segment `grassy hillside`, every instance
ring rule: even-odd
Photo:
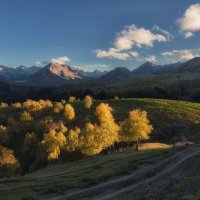
[[[139,166],[145,164],[152,164],[160,161],[164,158],[171,156],[171,155],[178,150],[174,149],[170,150],[170,146],[166,145],[158,144],[154,144],[145,146],[143,146],[141,151],[137,152],[132,148],[119,152],[106,155],[100,155],[93,157],[86,158],[79,161],[71,162],[65,164],[59,165],[51,165],[44,169],[22,177],[12,179],[8,179],[0,180],[0,199],[9,200],[13,199],[17,200],[22,199],[35,199],[39,195],[43,194],[43,195],[56,192],[61,193],[64,191],[73,189],[74,188],[84,188],[98,183],[103,182],[115,176],[120,176],[129,174]],[[154,150],[156,146],[157,150]]]

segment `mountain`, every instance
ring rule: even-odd
[[[66,65],[61,65],[57,63],[49,63],[49,64],[42,68],[34,74],[28,79],[28,83],[31,85],[36,86],[51,87],[55,87],[64,85],[74,80],[81,79],[83,78],[75,72],[70,66]]]
[[[185,62],[180,65],[179,66],[177,69],[177,73],[200,73],[200,57],[196,57],[192,59]]]
[[[156,65],[150,62],[147,62],[143,64],[137,68],[132,71],[133,75],[151,75],[155,73],[160,67],[159,65]]]
[[[157,69],[154,73],[154,75],[171,74],[170,73],[176,72],[176,71],[181,64],[181,62],[177,62],[175,63],[164,65],[162,65],[159,67]]]
[[[0,65],[0,77],[4,77],[2,78],[6,81],[18,81],[25,80],[33,74],[37,72],[40,68],[41,67],[31,66],[33,67],[28,67],[22,66],[22,65],[16,68],[12,68],[6,67],[2,65]]]
[[[124,67],[118,67],[114,69],[115,70],[110,71],[103,75],[97,80],[101,81],[110,82],[118,81],[129,78],[132,78],[132,74],[130,70]]]

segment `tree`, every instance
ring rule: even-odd
[[[0,175],[1,179],[3,177],[9,177],[17,174],[21,171],[20,169],[20,165],[18,161],[15,157],[12,150],[9,149],[5,147],[1,146],[0,147]]]
[[[54,108],[54,113],[60,113],[64,108],[63,104],[60,102],[56,102]]]
[[[70,104],[66,104],[64,110],[64,115],[67,120],[71,120],[74,119],[75,115],[75,113],[74,109]]]
[[[17,102],[16,102],[12,104],[12,107],[17,109],[22,107],[21,103]]]
[[[0,108],[7,108],[8,106],[8,104],[4,102],[0,102]]]
[[[85,106],[88,110],[91,106],[92,104],[92,97],[88,95],[86,96],[84,102],[85,100]]]
[[[44,140],[43,138],[42,143],[45,147],[47,155],[47,160],[51,161],[52,160],[58,159],[62,149],[66,143],[66,139],[65,135],[61,132],[57,132],[54,130],[50,130],[50,132],[44,134]]]
[[[131,141],[136,143],[136,150],[139,150],[139,143],[140,141],[149,139],[149,136],[153,129],[153,127],[150,123],[149,119],[147,117],[147,113],[148,112],[137,109],[129,112],[129,116],[125,121],[121,123],[121,132],[122,140],[127,141]]]
[[[76,101],[76,97],[72,96],[69,97],[69,102],[71,103]]]
[[[2,125],[0,125],[0,145],[6,145],[8,142],[9,138],[7,128]]]
[[[82,132],[82,136],[81,149],[82,153],[89,155],[99,154],[102,150],[113,145],[118,139],[119,126],[116,124],[111,112],[113,110],[112,109],[108,104],[102,103],[96,107],[96,115],[98,119],[99,123],[94,125],[90,123],[86,124],[86,125]]]
[[[80,130],[77,126],[74,130],[72,128],[67,135],[66,147],[66,151],[71,152],[77,151],[76,150],[79,146],[79,135],[81,131]]]
[[[22,152],[23,150],[23,155],[25,163],[28,167],[30,165],[36,160],[36,152],[38,147],[39,141],[39,140],[35,134],[35,133],[31,132],[33,133],[27,133],[25,136],[23,147]]]
[[[118,133],[120,129],[118,125],[119,124],[116,124],[114,119],[112,113],[111,113],[113,110],[109,105],[105,103],[102,103],[96,107],[96,116],[98,117],[99,123],[99,128],[98,132],[100,132],[100,134],[99,136],[104,144],[103,145],[103,149],[108,147],[112,145],[117,141],[118,141]]]
[[[82,131],[82,135],[80,139],[81,143],[80,148],[82,153],[89,156],[97,154],[101,152],[103,148],[102,143],[99,137],[99,132],[97,131],[98,127],[97,125],[94,125],[90,122],[86,124],[84,129]]]
[[[29,113],[25,111],[21,114],[20,118],[20,122],[21,121],[25,122],[32,121],[32,117],[31,117],[30,113]]]

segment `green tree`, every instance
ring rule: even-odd
[[[39,140],[35,134],[35,133],[31,132],[33,133],[27,133],[25,136],[23,147],[23,154],[24,160],[26,165],[29,166],[36,160],[36,152],[38,147],[39,141]]]
[[[121,123],[121,134],[122,140],[127,141],[131,141],[136,143],[136,150],[139,150],[139,142],[145,140],[149,139],[149,136],[153,129],[153,127],[150,123],[149,119],[147,117],[147,113],[148,112],[137,109],[129,112],[129,116],[125,121]]]

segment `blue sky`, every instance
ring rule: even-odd
[[[1,0],[0,25],[0,64],[12,67],[16,67],[22,64],[27,66],[38,65],[42,65],[50,61],[65,62],[73,66],[78,66],[84,69],[91,70],[95,69],[104,70],[108,70],[120,66],[124,66],[132,69],[147,61],[152,61],[160,64],[178,61],[179,60],[183,61],[191,58],[200,55],[200,20],[200,5],[199,1],[191,0],[168,0],[164,1],[160,0]]]

